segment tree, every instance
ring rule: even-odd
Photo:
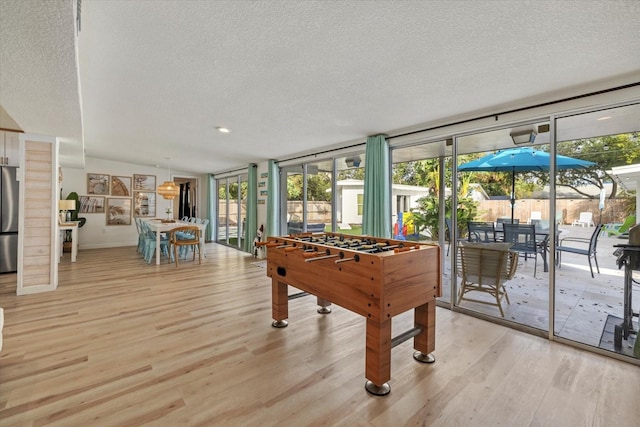
[[[617,181],[608,173],[612,167],[636,163],[640,162],[640,132],[629,133],[574,140],[559,143],[556,150],[557,154],[578,158],[596,163],[595,167],[587,168],[559,170],[556,175],[556,185],[566,186],[587,197],[594,197],[582,191],[580,187],[587,185],[593,185],[603,189],[605,182],[612,182],[612,191],[608,198],[616,198],[618,191]],[[536,181],[546,185],[549,181],[549,171],[533,171],[521,175],[521,179],[529,182]],[[540,151],[548,151],[548,147],[540,147]]]

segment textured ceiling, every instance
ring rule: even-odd
[[[640,80],[640,1],[342,1],[83,1],[77,56],[75,58],[73,4],[71,0],[33,1],[8,1],[0,3],[1,29],[0,104],[25,131],[62,136],[63,165],[82,165],[82,144],[88,156],[144,164],[167,165],[166,157],[172,157],[172,168],[194,173],[217,172],[272,158],[279,159],[363,140],[368,134],[391,133],[423,123],[510,108]],[[232,129],[228,135],[215,131],[217,125]]]

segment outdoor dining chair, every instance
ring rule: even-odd
[[[561,256],[563,252],[566,252],[575,254],[584,255],[588,257],[589,266],[592,278],[595,277],[593,272],[591,259],[593,258],[597,269],[598,274],[600,274],[597,258],[597,246],[598,238],[602,230],[603,226],[602,224],[598,224],[590,238],[568,237],[560,240],[558,246],[556,246],[556,254],[557,252],[556,260],[560,269],[561,265]],[[578,243],[582,244],[582,247],[569,246],[565,243]]]
[[[512,244],[511,250],[516,251],[522,255],[523,253],[526,261],[529,255],[534,256],[534,278],[536,277],[537,265],[537,255],[540,254],[546,263],[546,247],[547,243],[546,239],[537,239],[534,224],[504,224],[504,242]]]
[[[485,304],[497,306],[503,318],[504,312],[501,304],[503,298],[510,304],[507,292],[504,283],[514,277],[518,266],[518,253],[510,250],[510,243],[478,243],[460,242],[457,255],[457,274],[461,279],[461,286],[458,297],[458,305],[464,300]],[[494,298],[492,300],[470,298],[466,295],[471,292],[483,292]]]
[[[495,226],[493,222],[482,222],[471,221],[467,222],[468,232],[468,238],[469,242],[482,242],[486,243],[491,242],[495,242],[496,240]]]

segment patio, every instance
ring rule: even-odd
[[[599,275],[594,268],[595,278],[591,278],[587,256],[568,253],[562,254],[562,268],[556,268],[555,333],[561,337],[593,346],[598,347],[609,315],[622,318],[623,310],[624,269],[618,269],[613,246],[628,241],[615,237],[609,237],[604,233],[599,236],[597,256],[600,269]],[[521,257],[515,277],[506,283],[510,304],[502,303],[506,320],[544,330],[548,329],[548,320],[549,282],[547,274],[542,271],[542,260],[538,258],[538,267],[537,278],[534,278],[534,260]],[[594,231],[594,227],[574,227],[564,224],[560,229],[565,237],[578,237],[589,238]],[[483,304],[464,301],[459,306],[499,318],[499,311],[494,307]],[[448,301],[450,297],[450,257],[445,257],[445,270],[443,280],[443,299]],[[636,285],[632,289],[633,311],[637,313],[640,306],[640,287]],[[623,353],[632,354],[627,346],[634,343],[632,338],[628,343],[623,341]],[[634,329],[637,329],[637,318],[634,318]],[[483,295],[473,295],[481,300]],[[636,272],[633,277],[640,275]]]

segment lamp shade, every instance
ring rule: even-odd
[[[68,200],[64,199],[66,200],[59,200],[58,206],[60,211],[61,210],[66,211],[71,210],[75,210],[76,208],[76,201],[74,200]]]
[[[179,188],[174,182],[170,181],[165,181],[164,183],[158,186],[157,191],[164,199],[171,200],[175,198],[179,193]]]

